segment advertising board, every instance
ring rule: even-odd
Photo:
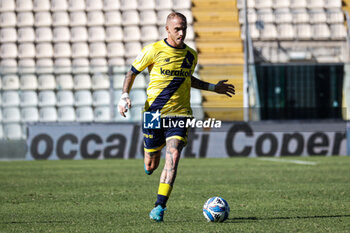
[[[219,157],[224,158],[231,157],[286,156],[304,156],[321,155],[325,156],[338,155],[346,155],[349,150],[349,144],[347,140],[350,131],[345,122],[326,123],[322,122],[254,122],[250,123],[240,122],[224,122],[220,128],[202,129],[191,128],[188,138],[188,142],[182,153],[182,157],[197,158]],[[100,123],[45,123],[36,123],[28,126],[27,149],[26,159],[30,160],[43,159],[90,159],[121,158],[126,159],[143,157],[143,136],[140,124]]]

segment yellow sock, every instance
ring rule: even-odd
[[[172,190],[172,186],[171,186],[168,184],[164,183],[160,183],[159,185],[158,194],[161,195],[168,197],[170,196]]]
[[[164,183],[160,183],[159,186],[157,198],[157,200],[155,204],[155,206],[161,205],[163,209],[164,207],[165,209],[167,202],[172,190],[172,186],[168,184]]]

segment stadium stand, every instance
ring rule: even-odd
[[[344,61],[343,57],[347,50],[343,49],[346,44],[346,28],[344,22],[344,15],[342,11],[342,0],[302,0],[266,1],[255,0],[253,4],[248,5],[248,18],[250,25],[250,29],[254,43],[254,47],[259,54],[260,59],[267,62],[280,63],[308,60],[328,63]],[[238,1],[239,14],[241,26],[243,27],[244,16],[243,5],[243,1]],[[323,56],[317,56],[317,50],[322,47],[329,51]],[[304,57],[294,57],[295,51],[299,54],[304,53]],[[244,40],[244,30],[242,30],[242,37]]]
[[[58,107],[69,106],[74,106],[74,99],[73,92],[68,90],[63,90],[65,91],[58,91],[56,95],[57,101],[57,105]]]
[[[21,109],[21,119],[22,123],[35,122],[39,121],[39,113],[37,108],[35,107],[25,107]]]
[[[47,107],[40,108],[39,113],[39,121],[44,122],[53,122],[57,121],[57,111],[55,107],[51,106]]]
[[[236,88],[236,97],[228,102],[225,96],[221,96],[211,92],[202,91],[203,99],[203,106],[206,116],[226,120],[243,120],[243,113],[242,109],[243,105],[243,70],[241,65],[243,64],[243,45],[241,37],[239,19],[238,14],[239,14],[236,2],[232,0],[216,1],[208,0],[202,1],[196,0],[191,2],[193,3],[192,13],[195,22],[194,26],[196,37],[196,44],[199,54],[199,61],[202,68],[198,71],[202,80],[214,83],[222,79],[228,79],[230,83],[234,83]]]
[[[20,102],[20,99],[18,93],[15,91],[4,91],[2,94],[2,106],[5,107],[11,107],[18,106]]]
[[[92,108],[90,107],[78,107],[75,112],[76,120],[79,122],[89,122],[93,121],[93,115]]]
[[[195,72],[202,80],[214,83],[222,79],[227,79],[236,86],[236,97],[227,102],[225,97],[209,92],[192,91],[192,103],[195,115],[200,118],[209,117],[226,120],[243,120],[243,42],[244,38],[243,21],[243,0],[74,0],[0,0],[0,14],[1,118],[0,136],[10,139],[16,139],[25,137],[24,129],[27,122],[40,121],[76,121],[81,122],[104,121],[138,121],[141,116],[140,110],[145,98],[145,91],[149,77],[147,73],[141,73],[135,81],[133,95],[136,100],[136,107],[127,118],[121,118],[119,114],[109,109],[110,101],[115,107],[119,98],[125,73],[133,60],[143,46],[166,37],[164,26],[166,17],[173,9],[186,15],[188,21],[187,44],[199,51],[199,67]],[[259,59],[269,62],[292,62],[299,57],[319,62],[342,62],[345,51],[346,25],[342,10],[350,11],[350,0],[248,0],[248,20],[250,24],[250,32]],[[114,89],[112,98],[105,97],[111,93],[110,88]],[[232,111],[232,108],[241,110]]]
[[[19,89],[19,79],[17,75],[15,74],[7,74],[9,75],[4,75],[2,78],[2,89],[5,90],[15,90]]]
[[[75,92],[75,106],[91,106],[92,104],[92,96],[90,91],[88,90],[83,90]]]
[[[69,106],[64,106],[66,107],[59,107],[57,111],[58,117],[58,121],[61,122],[71,122],[75,121],[76,117],[75,116],[75,111],[73,107]]]
[[[21,119],[20,114],[20,109],[17,107],[4,107],[2,111],[2,122],[5,123],[15,123],[20,122]]]
[[[43,91],[39,92],[38,97],[39,101],[38,106],[41,107],[55,106],[56,104],[56,97],[54,92],[46,90],[47,91]]]
[[[107,106],[99,106],[94,109],[94,121],[99,122],[106,122],[110,121],[110,108]]]
[[[38,100],[37,93],[34,91],[24,91],[20,93],[20,106],[23,107],[36,107],[38,104]]]
[[[23,137],[22,132],[21,125],[17,123],[11,123],[7,124],[3,124],[3,136],[8,139],[12,140],[19,139]]]
[[[106,90],[96,90],[98,91],[94,91],[92,95],[92,100],[93,106],[109,106],[110,102],[110,95],[108,91]]]

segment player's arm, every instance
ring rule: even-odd
[[[124,117],[126,117],[125,113],[127,112],[130,107],[131,109],[131,101],[129,95],[132,85],[136,76],[136,74],[132,71],[130,70],[126,75],[124,81],[122,92],[118,105],[118,110],[120,114]]]
[[[216,84],[212,84],[198,79],[193,76],[191,76],[191,87],[198,89],[204,90],[213,91],[220,94],[224,94],[230,97],[232,97],[232,95],[235,95],[235,89],[234,85],[225,83],[229,80],[221,80]]]
[[[120,114],[125,117],[125,113],[127,112],[127,108],[131,108],[131,101],[129,97],[129,93],[136,76],[141,72],[147,67],[149,67],[153,62],[154,52],[153,45],[155,44],[151,44],[143,48],[143,49],[136,58],[134,62],[132,64],[131,69],[126,75],[124,81],[122,95],[120,100],[118,104],[118,109]]]

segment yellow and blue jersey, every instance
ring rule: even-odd
[[[198,60],[197,53],[196,51],[186,45],[182,48],[175,48],[167,43],[166,39],[145,46],[133,63],[131,68],[134,73],[137,74],[148,68],[150,76],[150,82],[147,91],[147,100],[145,104],[145,111],[160,111],[162,116],[192,116],[192,111],[190,105],[190,100],[191,78]]]

